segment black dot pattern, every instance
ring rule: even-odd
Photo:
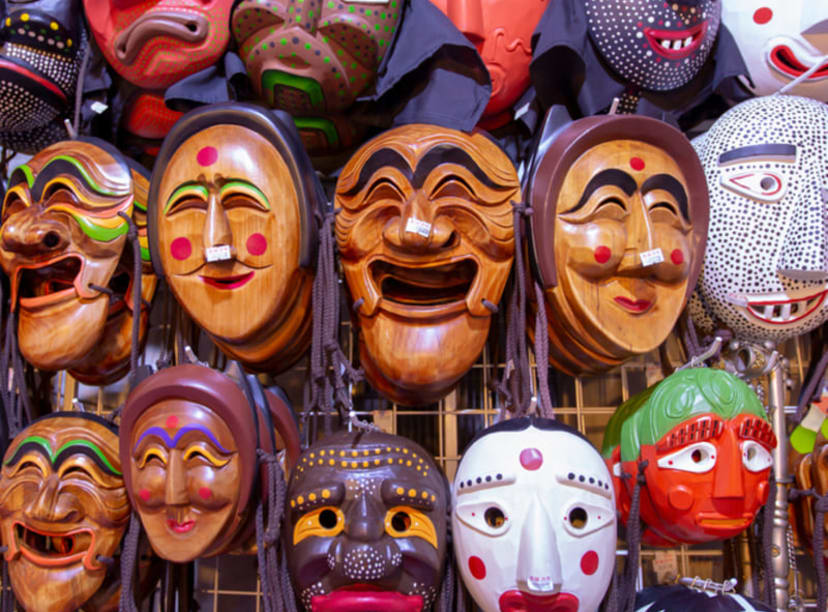
[[[721,2],[717,0],[703,0],[696,2],[673,3],[660,0],[585,0],[589,35],[604,60],[624,79],[644,89],[666,91],[678,88],[686,84],[696,76],[707,59],[714,44],[721,19]]]
[[[693,141],[705,169],[710,193],[710,220],[705,259],[695,294],[690,303],[690,312],[697,326],[709,334],[717,324],[731,328],[736,337],[756,342],[778,342],[810,331],[828,319],[828,301],[823,293],[828,277],[828,208],[822,193],[828,183],[828,106],[812,99],[793,96],[770,96],[747,101],[729,110],[706,133]],[[750,146],[765,144],[793,145],[796,149],[795,157],[766,156],[742,157],[721,164],[719,158],[723,153]],[[767,177],[780,187],[782,198],[771,202],[763,194],[770,184]],[[754,191],[733,189],[750,185]]]

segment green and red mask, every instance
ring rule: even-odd
[[[647,526],[641,540],[648,545],[674,546],[679,543],[695,544],[732,537],[750,525],[769,493],[768,479],[777,440],[762,406],[755,393],[735,376],[720,370],[701,368],[680,371],[622,405],[609,422],[604,442],[604,455],[613,473],[620,512],[624,521],[628,519],[634,479],[620,479],[621,471],[637,475],[639,461],[648,461],[644,473],[647,485],[641,488],[640,516]]]

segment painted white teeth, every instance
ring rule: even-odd
[[[670,43],[671,42],[665,39],[660,42],[661,46],[666,49],[671,49]]]
[[[675,50],[679,50],[682,48],[683,44],[681,40],[675,40],[673,44],[673,49]]]
[[[689,46],[692,42],[693,39],[692,36],[688,36],[684,41],[684,45],[685,47]]]
[[[782,320],[786,320],[790,318],[791,313],[792,309],[792,304],[788,303],[782,305],[780,315],[779,315]]]
[[[764,318],[768,319],[772,319],[773,318],[773,314],[774,306],[772,305],[767,305],[764,307],[763,314]]]

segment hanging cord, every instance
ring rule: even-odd
[[[139,537],[141,530],[141,524],[137,513],[133,510],[131,515],[128,529],[122,545],[121,562],[121,587],[119,605],[119,612],[138,612],[134,599],[133,586],[138,560]]]
[[[9,436],[13,438],[18,433],[31,421],[32,415],[24,372],[25,365],[19,352],[17,342],[17,314],[13,309],[9,314],[5,328],[6,335],[0,363],[3,378],[0,382],[3,388],[0,392],[3,398]],[[13,372],[9,380],[9,370]]]
[[[83,89],[91,53],[91,44],[87,38],[82,59],[76,88],[73,123],[73,128],[76,135],[79,133],[81,110],[83,101]]]
[[[636,582],[639,562],[641,537],[640,502],[641,488],[647,484],[644,473],[648,465],[648,460],[640,460],[637,464],[638,473],[635,480],[627,524],[627,535],[628,553],[621,593],[621,601],[620,610],[624,612],[632,612],[635,606]],[[621,478],[628,478],[632,476],[624,473]]]
[[[134,379],[138,366],[140,328],[142,299],[142,263],[138,230],[131,217],[122,211],[117,214],[126,221],[128,228],[127,236],[132,246],[133,256],[133,280],[132,284],[133,318],[131,345],[129,382],[131,387],[135,383]]]
[[[617,571],[613,571],[609,591],[606,597],[606,604],[604,608],[604,612],[620,612],[619,592],[618,583],[618,575]]]
[[[534,348],[537,372],[538,390],[538,412],[542,417],[555,419],[549,385],[549,340],[547,330],[547,321],[544,296],[539,284],[535,280],[534,287],[537,310],[535,326]]]
[[[2,595],[0,595],[0,612],[14,612],[15,606],[15,599],[11,587],[8,569],[8,564],[2,559]]]
[[[789,490],[789,501],[793,501],[801,497],[811,497],[815,500],[813,504],[814,516],[813,532],[812,536],[813,558],[817,576],[817,597],[816,610],[825,610],[828,603],[828,586],[826,582],[826,572],[824,558],[825,530],[825,515],[828,510],[828,494],[820,495],[813,488],[808,490],[793,489]]]
[[[281,522],[282,524],[286,487],[283,474],[276,455],[258,448],[257,453],[260,464],[264,464],[267,476],[266,491],[267,525],[264,524],[264,503],[260,502],[257,507],[255,519],[257,547],[257,554],[265,612],[284,612],[283,598],[292,597],[292,591],[283,594],[280,583],[279,557]]]
[[[704,350],[700,345],[694,322],[687,309],[685,309],[684,316],[684,329],[682,335],[683,342],[689,358],[694,358],[699,356]]]
[[[785,94],[786,93],[807,79],[821,68],[828,60],[828,53],[820,58],[805,72],[781,88],[776,92],[773,95]]]
[[[769,491],[768,498],[763,509],[762,540],[762,558],[764,566],[764,576],[765,602],[772,607],[775,606],[774,581],[772,546],[773,517],[777,485],[772,473],[769,480]]]

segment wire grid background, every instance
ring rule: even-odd
[[[399,406],[384,399],[364,382],[353,390],[354,408],[360,417],[373,422],[387,432],[402,435],[414,440],[432,454],[452,482],[463,449],[477,432],[493,423],[501,406],[491,385],[502,376],[504,364],[496,361],[494,338],[502,331],[495,320],[490,338],[480,357],[455,390],[440,402],[416,408]],[[663,378],[662,355],[654,350],[600,376],[574,378],[550,369],[550,379],[557,418],[579,430],[600,450],[604,428],[618,405],[631,396]],[[195,561],[195,598],[202,612],[235,611],[263,611],[255,554],[241,552]],[[645,587],[659,583],[654,568],[655,554],[664,555],[665,550],[674,553],[678,576],[709,578],[718,582],[735,576],[745,579],[745,572],[758,571],[751,568],[749,556],[727,564],[721,542],[670,549],[641,549],[641,578]],[[124,402],[126,391],[123,382],[103,389],[81,385],[62,372],[56,379],[54,409],[82,409],[104,414]],[[793,384],[786,391],[786,405],[795,404],[810,355],[808,342],[806,338],[788,341],[781,349],[790,362],[789,374]],[[275,382],[285,390],[297,411],[301,410],[307,363],[305,359],[288,371],[264,382]],[[804,607],[815,607],[815,573],[809,551],[796,547],[796,564],[800,571],[799,593],[803,595]],[[340,341],[351,362],[358,363],[356,333],[343,311]],[[153,309],[154,331],[163,336],[176,316],[165,306]],[[198,352],[200,357],[221,366],[221,359],[212,347],[205,348],[201,340]],[[164,610],[157,593],[144,604],[144,609]],[[530,364],[536,379],[537,364],[530,353]],[[619,564],[624,553],[624,542],[619,540]],[[786,434],[781,434],[779,442],[786,443]],[[744,549],[745,541],[734,545]],[[151,337],[149,346],[158,345]]]

